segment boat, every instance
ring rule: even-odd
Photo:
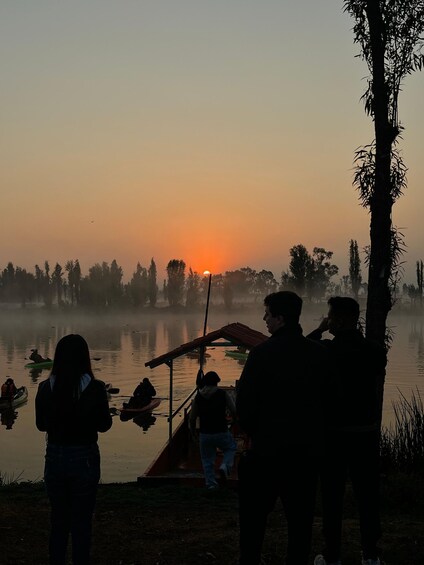
[[[239,350],[230,350],[225,352],[225,355],[240,361],[246,361],[248,356],[248,352],[244,352]]]
[[[190,351],[186,353],[186,356],[193,359],[200,359],[202,352],[198,350],[193,350],[195,351]],[[212,356],[208,353],[204,352],[203,354],[203,358],[208,358]]]
[[[17,389],[15,395],[11,398],[0,398],[0,409],[20,406],[26,402],[28,398],[28,392],[27,387],[22,386]]]
[[[137,480],[143,486],[154,486],[164,484],[171,484],[197,486],[204,486],[205,482],[201,461],[199,446],[199,442],[192,440],[189,427],[191,400],[197,392],[196,387],[174,411],[172,402],[173,394],[173,360],[178,357],[198,348],[210,346],[217,347],[242,347],[248,350],[267,339],[267,336],[240,323],[232,323],[218,330],[212,331],[144,364],[152,369],[162,364],[168,365],[170,373],[169,386],[169,394],[168,439],[151,464]],[[237,488],[237,473],[238,459],[247,446],[248,439],[236,423],[229,423],[229,427],[236,441],[237,446],[234,465],[230,476],[224,481],[229,488]],[[236,393],[236,382],[233,386],[219,386],[235,397]],[[222,460],[222,455],[218,452],[215,464],[217,473]],[[173,424],[175,417],[182,415],[182,419],[174,431]]]
[[[37,363],[32,362],[25,365],[25,368],[30,369],[40,369],[51,368],[53,365],[53,360],[48,359],[41,362]]]
[[[111,383],[107,383],[105,386],[106,390],[109,395],[114,394],[119,394],[120,390],[119,388],[115,387],[113,387]]]
[[[119,413],[121,421],[126,421],[151,412],[160,405],[161,399],[157,398],[153,398],[150,403],[142,407],[138,408],[132,408],[123,406],[123,408],[117,410],[118,414]]]

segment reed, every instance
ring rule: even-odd
[[[383,466],[390,470],[394,470],[409,473],[421,473],[424,469],[424,405],[418,388],[412,392],[410,400],[407,399],[401,391],[399,391],[400,398],[392,403],[394,411],[395,419],[394,423],[387,427],[382,427],[380,450]]]
[[[13,484],[17,484],[19,483],[21,478],[22,478],[23,472],[19,473],[18,477],[12,474],[4,473],[0,471],[0,487],[9,486]]]

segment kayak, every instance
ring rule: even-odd
[[[28,392],[27,387],[23,386],[19,388],[15,394],[12,399],[4,398],[0,398],[0,408],[16,407],[26,402],[28,398]]]
[[[120,417],[121,421],[124,421],[132,419],[138,416],[152,411],[152,410],[160,405],[161,401],[160,399],[153,399],[150,403],[142,407],[138,408],[128,408],[124,407],[118,410]]]
[[[38,369],[51,368],[53,365],[53,360],[45,360],[45,361],[37,363],[29,363],[25,365],[25,368],[32,369]]]
[[[120,389],[116,387],[113,387],[111,383],[109,383],[105,385],[106,390],[108,394],[118,394],[120,391]]]
[[[229,350],[231,351],[226,351],[225,354],[226,356],[239,360],[246,360],[248,356],[248,352],[243,352],[235,350]]]

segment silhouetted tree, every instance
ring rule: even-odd
[[[200,302],[201,279],[198,273],[189,268],[189,273],[187,277],[186,284],[186,306],[189,308],[194,308],[198,306]]]
[[[129,289],[132,302],[135,307],[141,307],[146,303],[148,294],[148,279],[147,270],[140,265],[140,263],[137,263],[136,271],[134,272],[129,285]]]
[[[111,263],[110,269],[106,271],[105,275],[108,280],[107,289],[107,302],[109,306],[118,305],[123,295],[123,287],[122,283],[123,271],[122,267],[120,267],[115,259]]]
[[[366,321],[366,336],[382,344],[386,343],[386,318],[392,306],[392,291],[393,271],[397,271],[399,255],[402,247],[396,228],[392,225],[392,207],[406,186],[406,170],[396,145],[401,129],[398,116],[398,97],[403,79],[415,70],[421,70],[424,64],[424,57],[422,53],[424,24],[424,0],[345,0],[344,8],[354,19],[354,41],[361,46],[361,56],[366,61],[370,74],[367,89],[363,97],[366,111],[373,118],[375,138],[371,144],[357,150],[355,158],[356,168],[354,183],[359,190],[362,204],[370,210],[370,252],[368,268],[368,291]],[[380,399],[382,405],[383,393],[381,389]]]
[[[61,305],[62,299],[62,293],[63,283],[62,279],[63,273],[61,265],[58,263],[56,263],[55,267],[52,274],[52,283],[54,286],[56,290],[57,303]]]
[[[314,247],[311,259],[308,265],[307,272],[306,289],[308,297],[311,301],[314,297],[317,300],[321,300],[326,294],[331,278],[338,273],[338,267],[330,262],[333,255],[333,251],[326,251],[324,248]]]
[[[359,255],[357,240],[350,240],[349,247],[349,274],[353,297],[357,300],[362,281],[361,271],[360,267],[361,263]]]
[[[233,305],[233,298],[234,294],[232,289],[230,280],[228,280],[225,276],[224,280],[223,289],[223,298],[225,307],[227,310],[231,310]]]
[[[81,269],[78,259],[74,260],[68,260],[65,265],[65,269],[68,274],[68,286],[72,305],[80,303]]]
[[[149,303],[151,307],[155,307],[157,300],[158,291],[157,278],[157,268],[154,260],[152,257],[148,272],[148,297]]]
[[[225,284],[226,288],[231,288],[232,296],[245,296],[253,291],[253,285],[254,281],[255,271],[248,267],[247,267],[233,271],[225,271]]]
[[[300,296],[303,296],[305,292],[307,279],[310,273],[312,258],[304,245],[299,244],[292,247],[289,252],[291,259],[289,265],[289,282]]]
[[[34,276],[30,273],[29,273],[24,269],[16,266],[15,275],[15,281],[17,297],[20,301],[22,307],[25,307],[27,302],[31,301],[32,295],[34,288],[33,281],[34,283]]]
[[[423,285],[424,269],[424,265],[422,260],[416,262],[416,268],[417,286],[418,294],[420,305],[421,307],[422,305],[423,293]]]
[[[276,291],[278,284],[274,277],[272,271],[262,270],[256,274],[254,284],[255,295],[264,296]]]
[[[167,295],[169,306],[175,306],[182,303],[184,291],[185,275],[185,261],[174,259],[169,261],[166,269],[168,277],[167,290]]]

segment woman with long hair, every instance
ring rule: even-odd
[[[51,526],[49,546],[50,565],[64,565],[66,561],[66,551],[70,533],[72,538],[72,557],[74,565],[88,565],[91,542],[91,525],[100,473],[100,455],[97,441],[99,432],[106,432],[112,425],[105,384],[94,377],[91,366],[88,344],[81,335],[71,334],[59,340],[56,347],[51,375],[48,379],[40,383],[36,397],[36,425],[39,430],[47,433],[44,479],[51,506]]]

